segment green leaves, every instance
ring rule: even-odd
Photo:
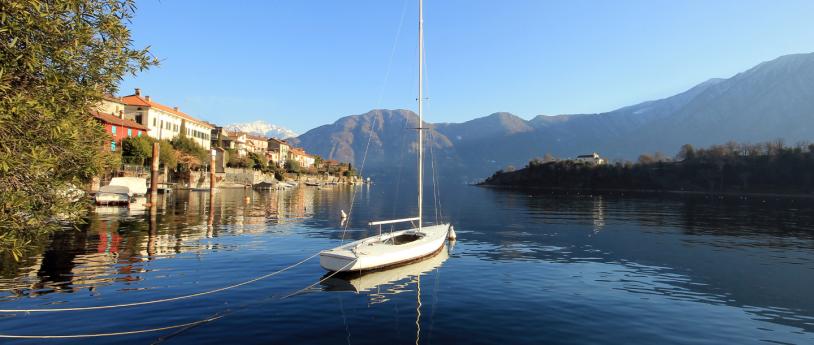
[[[146,49],[134,49],[127,24],[134,12],[134,3],[130,0],[70,0],[60,1],[30,0],[25,1],[0,1],[0,252],[18,259],[23,253],[23,248],[42,235],[59,228],[62,222],[78,222],[86,211],[86,204],[76,200],[67,190],[84,188],[89,179],[118,164],[118,158],[105,150],[110,138],[88,112],[100,102],[103,93],[113,93],[124,74],[133,74],[157,63]]]

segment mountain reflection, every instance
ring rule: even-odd
[[[392,271],[325,281],[321,291],[346,290],[360,292],[368,305],[391,301],[400,293],[413,290],[412,279],[443,265],[458,289],[491,288],[489,296],[503,295],[501,289],[523,286],[511,293],[533,298],[538,291],[580,293],[587,300],[595,290],[648,300],[693,303],[737,309],[753,318],[809,331],[814,330],[814,300],[808,295],[814,286],[814,230],[814,202],[808,200],[689,196],[523,192],[449,185],[440,191],[445,207],[439,218],[453,220],[459,239],[454,257],[464,260],[448,260],[446,251],[425,262]],[[328,189],[301,187],[285,191],[221,190],[212,195],[204,192],[178,192],[162,198],[157,214],[142,211],[95,213],[78,229],[57,233],[20,261],[4,260],[0,269],[1,298],[9,302],[19,297],[83,291],[93,296],[112,289],[120,291],[173,287],[199,277],[236,271],[232,277],[195,280],[217,287],[245,279],[244,268],[260,274],[272,269],[265,264],[285,265],[341,242],[363,237],[375,232],[366,226],[367,221],[414,214],[415,206],[412,186],[377,185],[356,187],[338,186]],[[295,290],[312,283],[323,272],[314,261],[300,267],[308,273],[289,272],[285,279],[274,282]],[[204,266],[192,261],[217,252],[227,253],[218,260],[220,267]],[[294,258],[277,256],[287,248],[301,246],[306,253]],[[431,198],[424,207],[431,223],[436,220]],[[351,213],[347,229],[340,225],[341,210]],[[242,254],[246,261],[232,262],[233,254]],[[189,283],[190,292],[203,291],[203,287]]]

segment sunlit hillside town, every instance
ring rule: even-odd
[[[179,107],[166,105],[158,102],[149,95],[143,94],[141,89],[136,88],[133,94],[119,97],[107,95],[91,115],[104,126],[111,139],[107,149],[122,158],[122,169],[114,174],[119,176],[136,175],[146,175],[147,157],[151,157],[151,152],[141,152],[134,149],[136,141],[144,141],[150,144],[156,141],[172,147],[177,165],[172,169],[162,162],[163,167],[161,181],[170,184],[178,184],[188,187],[206,184],[210,153],[215,159],[214,172],[224,175],[216,177],[219,181],[240,185],[251,185],[264,182],[266,178],[261,177],[256,173],[252,173],[249,179],[245,173],[235,173],[232,169],[254,170],[274,176],[280,180],[286,179],[285,173],[295,173],[297,177],[304,175],[319,176],[354,177],[355,173],[350,165],[332,161],[325,161],[319,156],[309,153],[305,149],[293,146],[283,139],[228,129],[185,113]]]

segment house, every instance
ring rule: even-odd
[[[292,148],[288,151],[290,156],[289,159],[298,163],[300,167],[305,168],[309,168],[314,166],[315,158],[314,156],[307,153],[301,148]]]
[[[220,126],[215,126],[211,131],[211,147],[219,147],[225,149],[236,149],[235,142],[227,135],[230,133]]]
[[[268,138],[264,136],[248,133],[250,134],[246,134],[246,150],[249,152],[255,153],[260,155],[264,155],[268,150]]]
[[[103,97],[101,102],[97,105],[96,110],[99,112],[116,116],[121,117],[120,115],[124,113],[125,109],[125,104],[121,100],[121,99],[114,96],[106,94]]]
[[[577,158],[573,160],[576,163],[588,164],[597,165],[602,165],[606,163],[605,159],[601,158],[599,154],[595,152],[591,154],[581,155],[577,156]]]
[[[148,128],[147,127],[130,120],[124,119],[121,111],[118,116],[97,111],[92,111],[91,115],[105,127],[106,132],[111,134],[110,151],[116,151],[120,150],[122,140],[128,137],[140,137],[143,135],[147,135]]]
[[[278,159],[273,160],[279,167],[283,167],[287,159],[289,159],[289,155],[290,145],[286,141],[274,138],[269,138],[267,141],[268,144],[267,149],[269,151],[274,151],[277,153],[271,154]]]
[[[270,150],[266,152],[266,157],[268,161],[271,165],[271,163],[278,165],[276,166],[280,166],[280,154],[279,150],[275,149],[276,150]]]
[[[211,133],[214,126],[205,121],[198,119],[180,111],[178,107],[170,107],[153,101],[150,96],[142,96],[140,88],[136,88],[134,94],[122,97],[120,102],[124,104],[124,114],[125,118],[147,127],[149,136],[158,139],[173,139],[183,134],[188,138],[190,138],[207,150],[211,148]]]
[[[237,152],[238,156],[243,157],[247,156],[248,152],[246,144],[247,142],[247,134],[242,132],[234,132],[224,131],[224,136],[229,144],[228,148],[229,148]]]

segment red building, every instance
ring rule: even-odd
[[[112,137],[109,147],[111,151],[115,151],[120,150],[121,142],[124,138],[131,137],[139,137],[143,135],[147,135],[149,129],[145,126],[130,120],[124,119],[114,115],[94,111],[92,114],[105,128],[105,129]]]

